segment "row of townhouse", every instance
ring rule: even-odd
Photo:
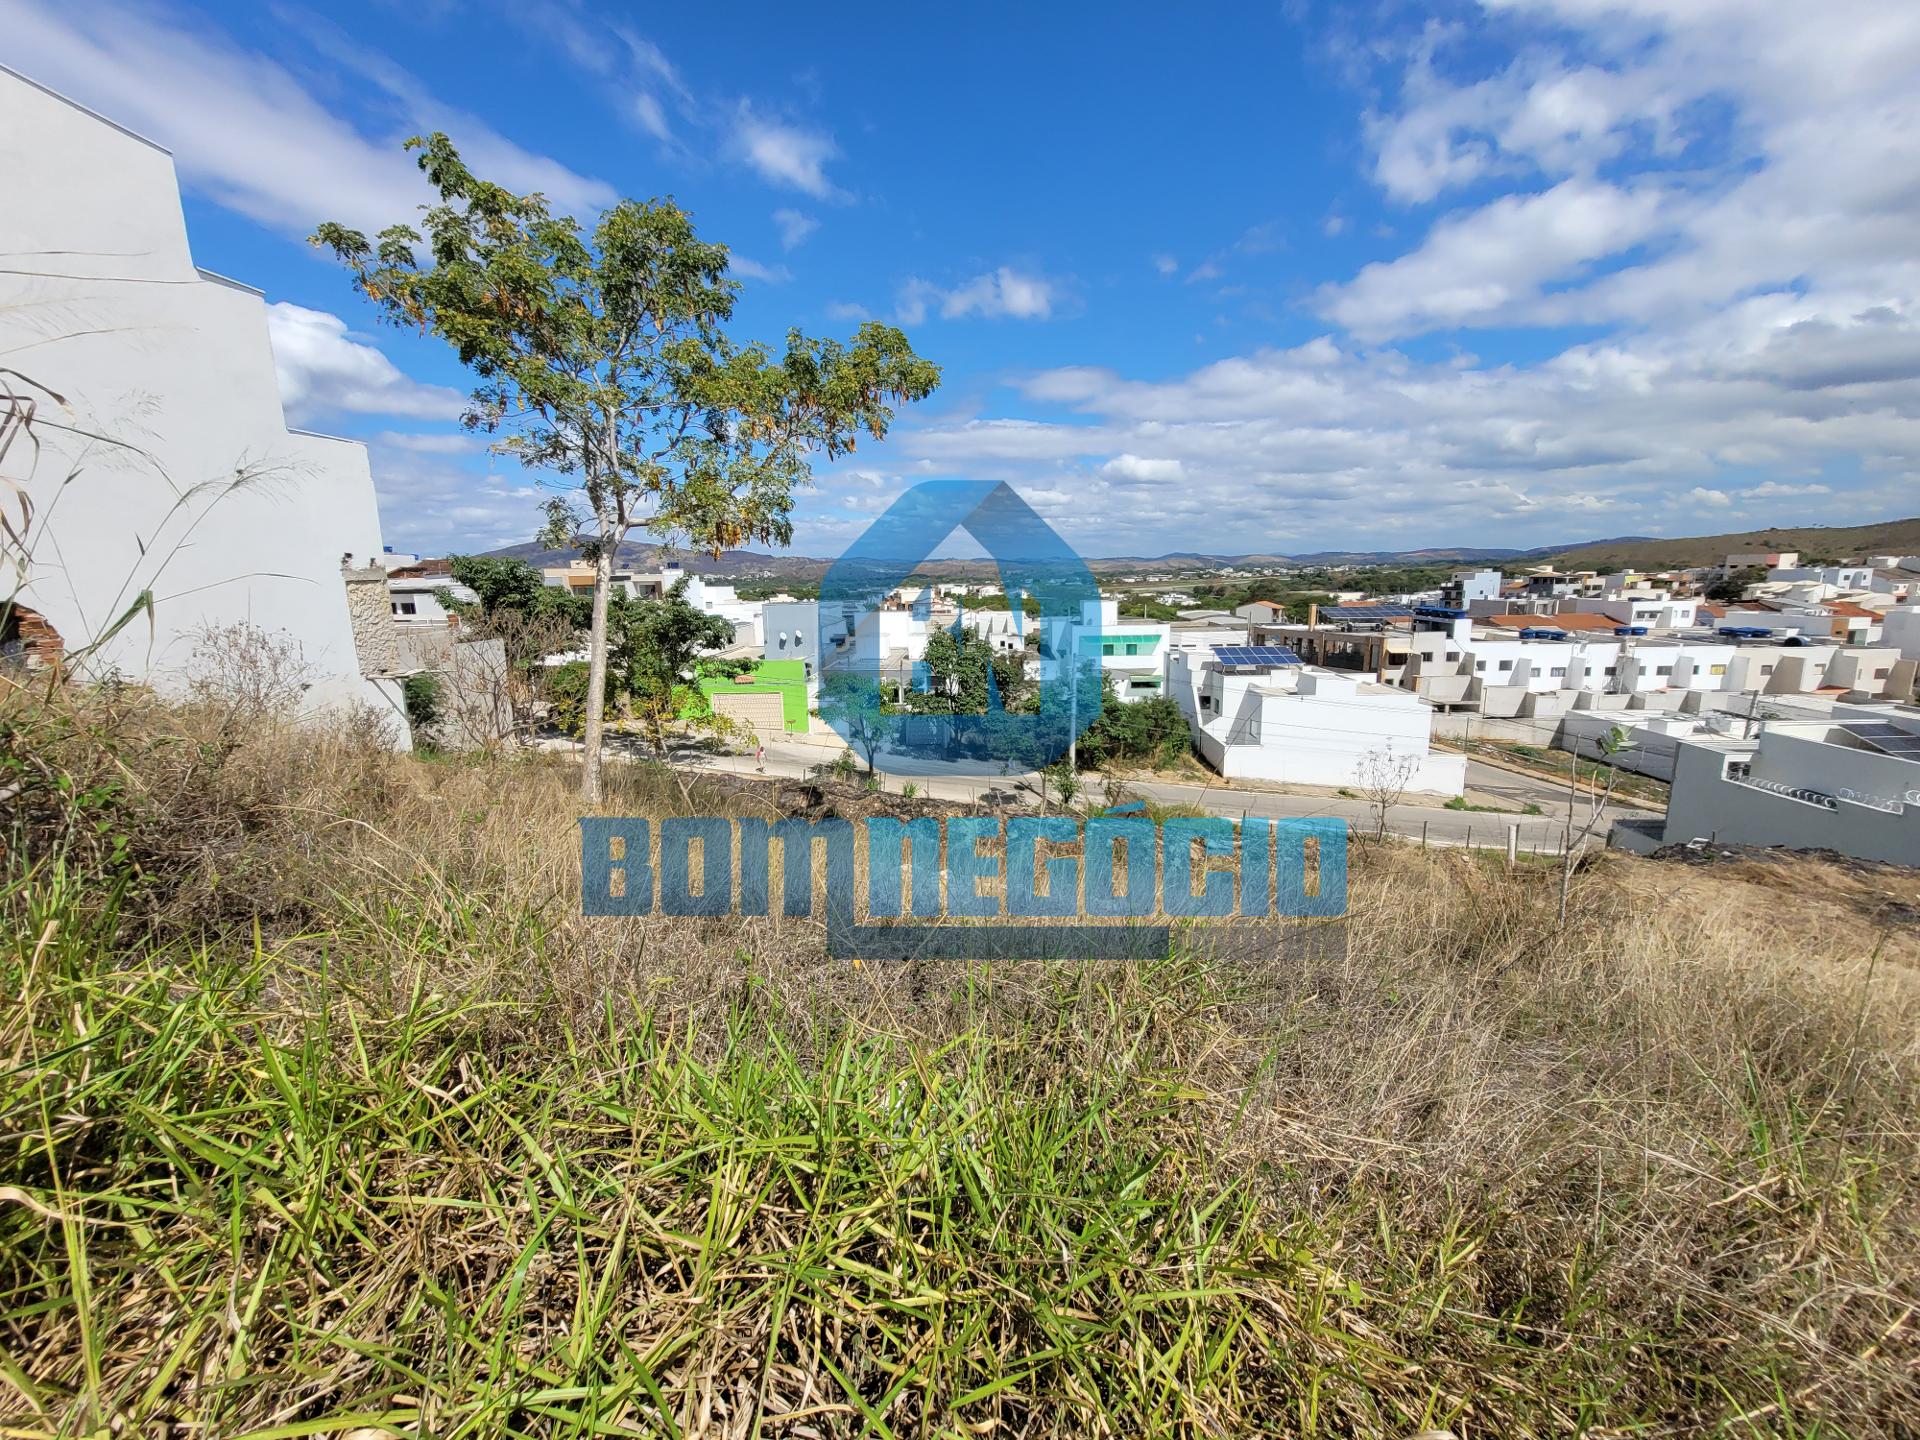
[[[1868,595],[1885,595],[1899,603],[1920,597],[1920,556],[1872,555],[1855,562],[1835,565],[1803,566],[1798,564],[1798,556],[1791,557],[1793,563],[1769,567],[1766,584],[1771,585],[1787,584],[1822,587],[1831,596],[1851,592]]]

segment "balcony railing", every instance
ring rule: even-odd
[[[1730,782],[1778,796],[1814,805],[1827,810],[1838,810],[1838,800],[1833,795],[1806,787],[1801,787],[1756,777],[1729,774],[1727,778]]]

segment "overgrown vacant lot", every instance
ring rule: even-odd
[[[162,710],[133,693],[0,700],[8,829],[0,1054],[0,1411],[6,1435],[234,1436],[993,1435],[1896,1436],[1920,1414],[1920,1139],[1916,1139],[1920,966],[1913,881],[1803,862],[1708,869],[1608,857],[1576,881],[1573,925],[1557,930],[1555,877],[1391,846],[1358,857],[1348,958],[1306,966],[1173,955],[1156,965],[834,966],[808,922],[583,921],[571,772],[560,761],[396,759],[342,733],[301,733],[264,719]],[[653,814],[776,804],[777,791],[702,794],[650,769],[620,767],[609,811]]]

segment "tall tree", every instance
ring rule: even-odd
[[[402,222],[386,228],[371,244],[363,233],[328,222],[311,237],[353,270],[358,286],[393,323],[440,335],[478,377],[464,424],[500,436],[496,448],[570,480],[549,505],[545,540],[578,545],[597,568],[590,628],[582,799],[599,801],[610,595],[618,545],[636,527],[705,548],[791,541],[792,490],[810,478],[809,457],[850,453],[860,433],[883,437],[898,403],[925,398],[939,383],[939,368],[916,355],[899,329],[868,322],[846,344],[789,333],[779,356],[762,344],[737,344],[725,334],[739,286],[727,278],[727,248],[698,239],[688,215],[669,200],[620,201],[587,230],[572,217],[554,216],[539,193],[523,196],[472,175],[444,133],[407,141],[440,201],[426,209],[422,231]]]

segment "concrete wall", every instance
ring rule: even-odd
[[[103,632],[143,589],[156,596],[152,619],[131,624],[84,665],[95,674],[113,670],[172,692],[184,686],[197,630],[240,621],[293,637],[317,678],[307,697],[312,708],[358,701],[391,707],[391,689],[362,677],[350,623],[342,557],[373,563],[382,552],[381,531],[364,446],[286,428],[260,293],[194,268],[173,163],[167,152],[5,70],[0,70],[0,253],[37,258],[0,278],[0,355],[66,402],[40,397],[39,455],[16,443],[5,461],[7,476],[25,482],[35,505],[31,571],[21,601],[47,618],[72,651]]]
[[[1664,842],[1671,844],[1700,838],[1745,845],[1832,849],[1855,857],[1920,866],[1920,804],[1903,804],[1897,814],[1862,804],[1840,802],[1831,807],[1726,779],[1727,763],[1742,756],[1721,746],[1682,742],[1677,753]],[[1767,734],[1752,757],[1755,775],[1773,779],[1792,766],[1790,783],[1838,792],[1841,776],[1862,777],[1850,756],[1812,756],[1809,749],[1838,750],[1838,746],[1784,746],[1769,759],[1767,752],[1789,736]]]

